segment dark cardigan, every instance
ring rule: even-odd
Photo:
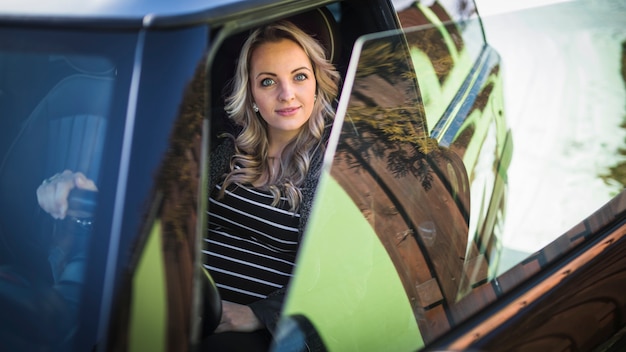
[[[309,171],[301,188],[302,198],[299,209],[300,213],[300,222],[299,231],[301,239],[309,217],[313,203],[314,196],[321,173],[325,148],[320,147],[315,152],[311,160]],[[269,331],[273,333],[279,319],[286,292],[286,288],[282,288],[272,293],[266,298],[255,302],[249,305],[253,312]],[[211,153],[210,160],[209,186],[208,191],[212,192],[218,182],[224,174],[230,171],[230,161],[235,152],[234,143],[231,138],[225,138],[223,142]],[[330,129],[328,127],[325,136],[326,138]],[[324,142],[328,139],[324,138]]]

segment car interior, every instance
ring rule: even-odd
[[[66,169],[79,170],[97,182],[100,162],[103,150],[107,123],[108,108],[111,100],[114,80],[113,75],[113,67],[105,59],[88,57],[53,56],[48,59],[51,63],[45,66],[55,73],[63,72],[63,76],[55,78],[56,82],[40,100],[30,114],[21,121],[19,129],[1,131],[9,134],[2,140],[10,140],[0,165],[0,174],[3,195],[12,194],[18,189],[22,189],[24,184],[31,185],[33,194],[42,180]],[[33,222],[20,218],[26,214],[33,214],[37,208],[28,211],[18,206],[10,206],[6,204],[2,208],[16,212],[11,216],[6,216],[4,221],[14,221],[14,224],[2,224],[4,229],[18,229],[22,228],[19,224]],[[3,197],[3,202],[12,202],[23,197]]]
[[[236,134],[236,127],[229,120],[224,110],[224,103],[225,97],[228,92],[229,80],[233,77],[240,49],[247,37],[249,31],[244,31],[228,37],[215,54],[210,76],[211,86],[212,117],[211,122],[211,148],[219,144],[219,135],[225,132]],[[297,25],[306,32],[318,39],[327,52],[329,60],[338,66],[341,55],[341,39],[339,35],[337,22],[329,8],[322,7],[285,18]],[[210,276],[205,273],[202,283],[204,293],[203,334],[208,334],[213,331],[219,322],[221,314],[221,302],[218,291]]]
[[[100,57],[90,57],[67,55],[33,55],[33,60],[46,60],[34,67],[46,68],[49,72],[41,72],[46,79],[34,88],[49,89],[41,95],[22,94],[39,101],[14,101],[11,118],[19,123],[14,129],[2,129],[2,141],[11,141],[3,146],[0,163],[0,181],[3,214],[0,220],[1,275],[7,280],[3,284],[16,280],[24,280],[25,286],[4,287],[0,304],[9,306],[26,322],[42,321],[51,318],[59,319],[59,326],[71,324],[72,317],[67,315],[68,310],[63,302],[77,303],[79,299],[75,284],[82,282],[85,260],[68,261],[61,268],[48,251],[68,240],[74,244],[64,249],[70,253],[80,241],[84,246],[84,240],[69,239],[67,231],[58,230],[51,217],[39,209],[35,197],[36,190],[43,180],[65,169],[79,170],[97,182],[107,129],[108,110],[112,99],[114,79],[114,67],[108,60]],[[84,217],[90,217],[96,204],[95,192],[74,192],[75,196],[70,198],[70,208],[82,207]],[[36,285],[51,295],[55,292],[50,289],[54,284],[63,300],[40,301],[31,296],[36,292],[28,285]],[[33,329],[27,325],[14,324],[11,328],[17,336],[32,338]],[[47,307],[51,317],[40,317],[41,308],[35,302],[43,304],[58,303],[57,307]],[[11,64],[2,67],[26,68],[31,60],[14,60]],[[45,333],[41,333],[34,341],[49,342]],[[22,114],[25,118],[17,119],[19,111],[26,112],[30,108],[32,112]],[[18,82],[12,87],[19,88],[22,84]]]

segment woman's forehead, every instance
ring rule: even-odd
[[[312,66],[309,58],[305,51],[294,41],[287,39],[281,39],[280,41],[274,42],[266,42],[256,47],[251,56],[251,71],[264,71],[268,69],[279,71],[285,71],[289,72],[294,69],[305,67],[311,69]]]

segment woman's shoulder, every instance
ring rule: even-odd
[[[226,172],[230,164],[230,158],[234,155],[235,151],[235,144],[233,139],[229,137],[223,137],[218,144],[209,154],[210,176],[212,179],[218,177],[225,172]]]
[[[216,157],[225,156],[230,157],[235,151],[235,144],[234,139],[230,136],[220,136],[218,142],[217,146],[210,152],[210,157]]]

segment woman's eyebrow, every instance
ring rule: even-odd
[[[292,71],[291,73],[294,73],[300,70],[304,69],[309,71],[313,71],[311,69],[305,66],[303,66],[298,68],[297,68]]]
[[[278,76],[277,75],[277,74],[269,72],[261,72],[257,74],[255,78],[258,78],[259,76],[266,75],[274,77]]]
[[[260,76],[265,75],[275,77],[277,76],[277,74],[270,72],[260,72],[254,77],[257,78]],[[305,66],[302,66],[291,71],[292,74],[300,70],[306,70],[311,72],[313,71],[309,68]]]

